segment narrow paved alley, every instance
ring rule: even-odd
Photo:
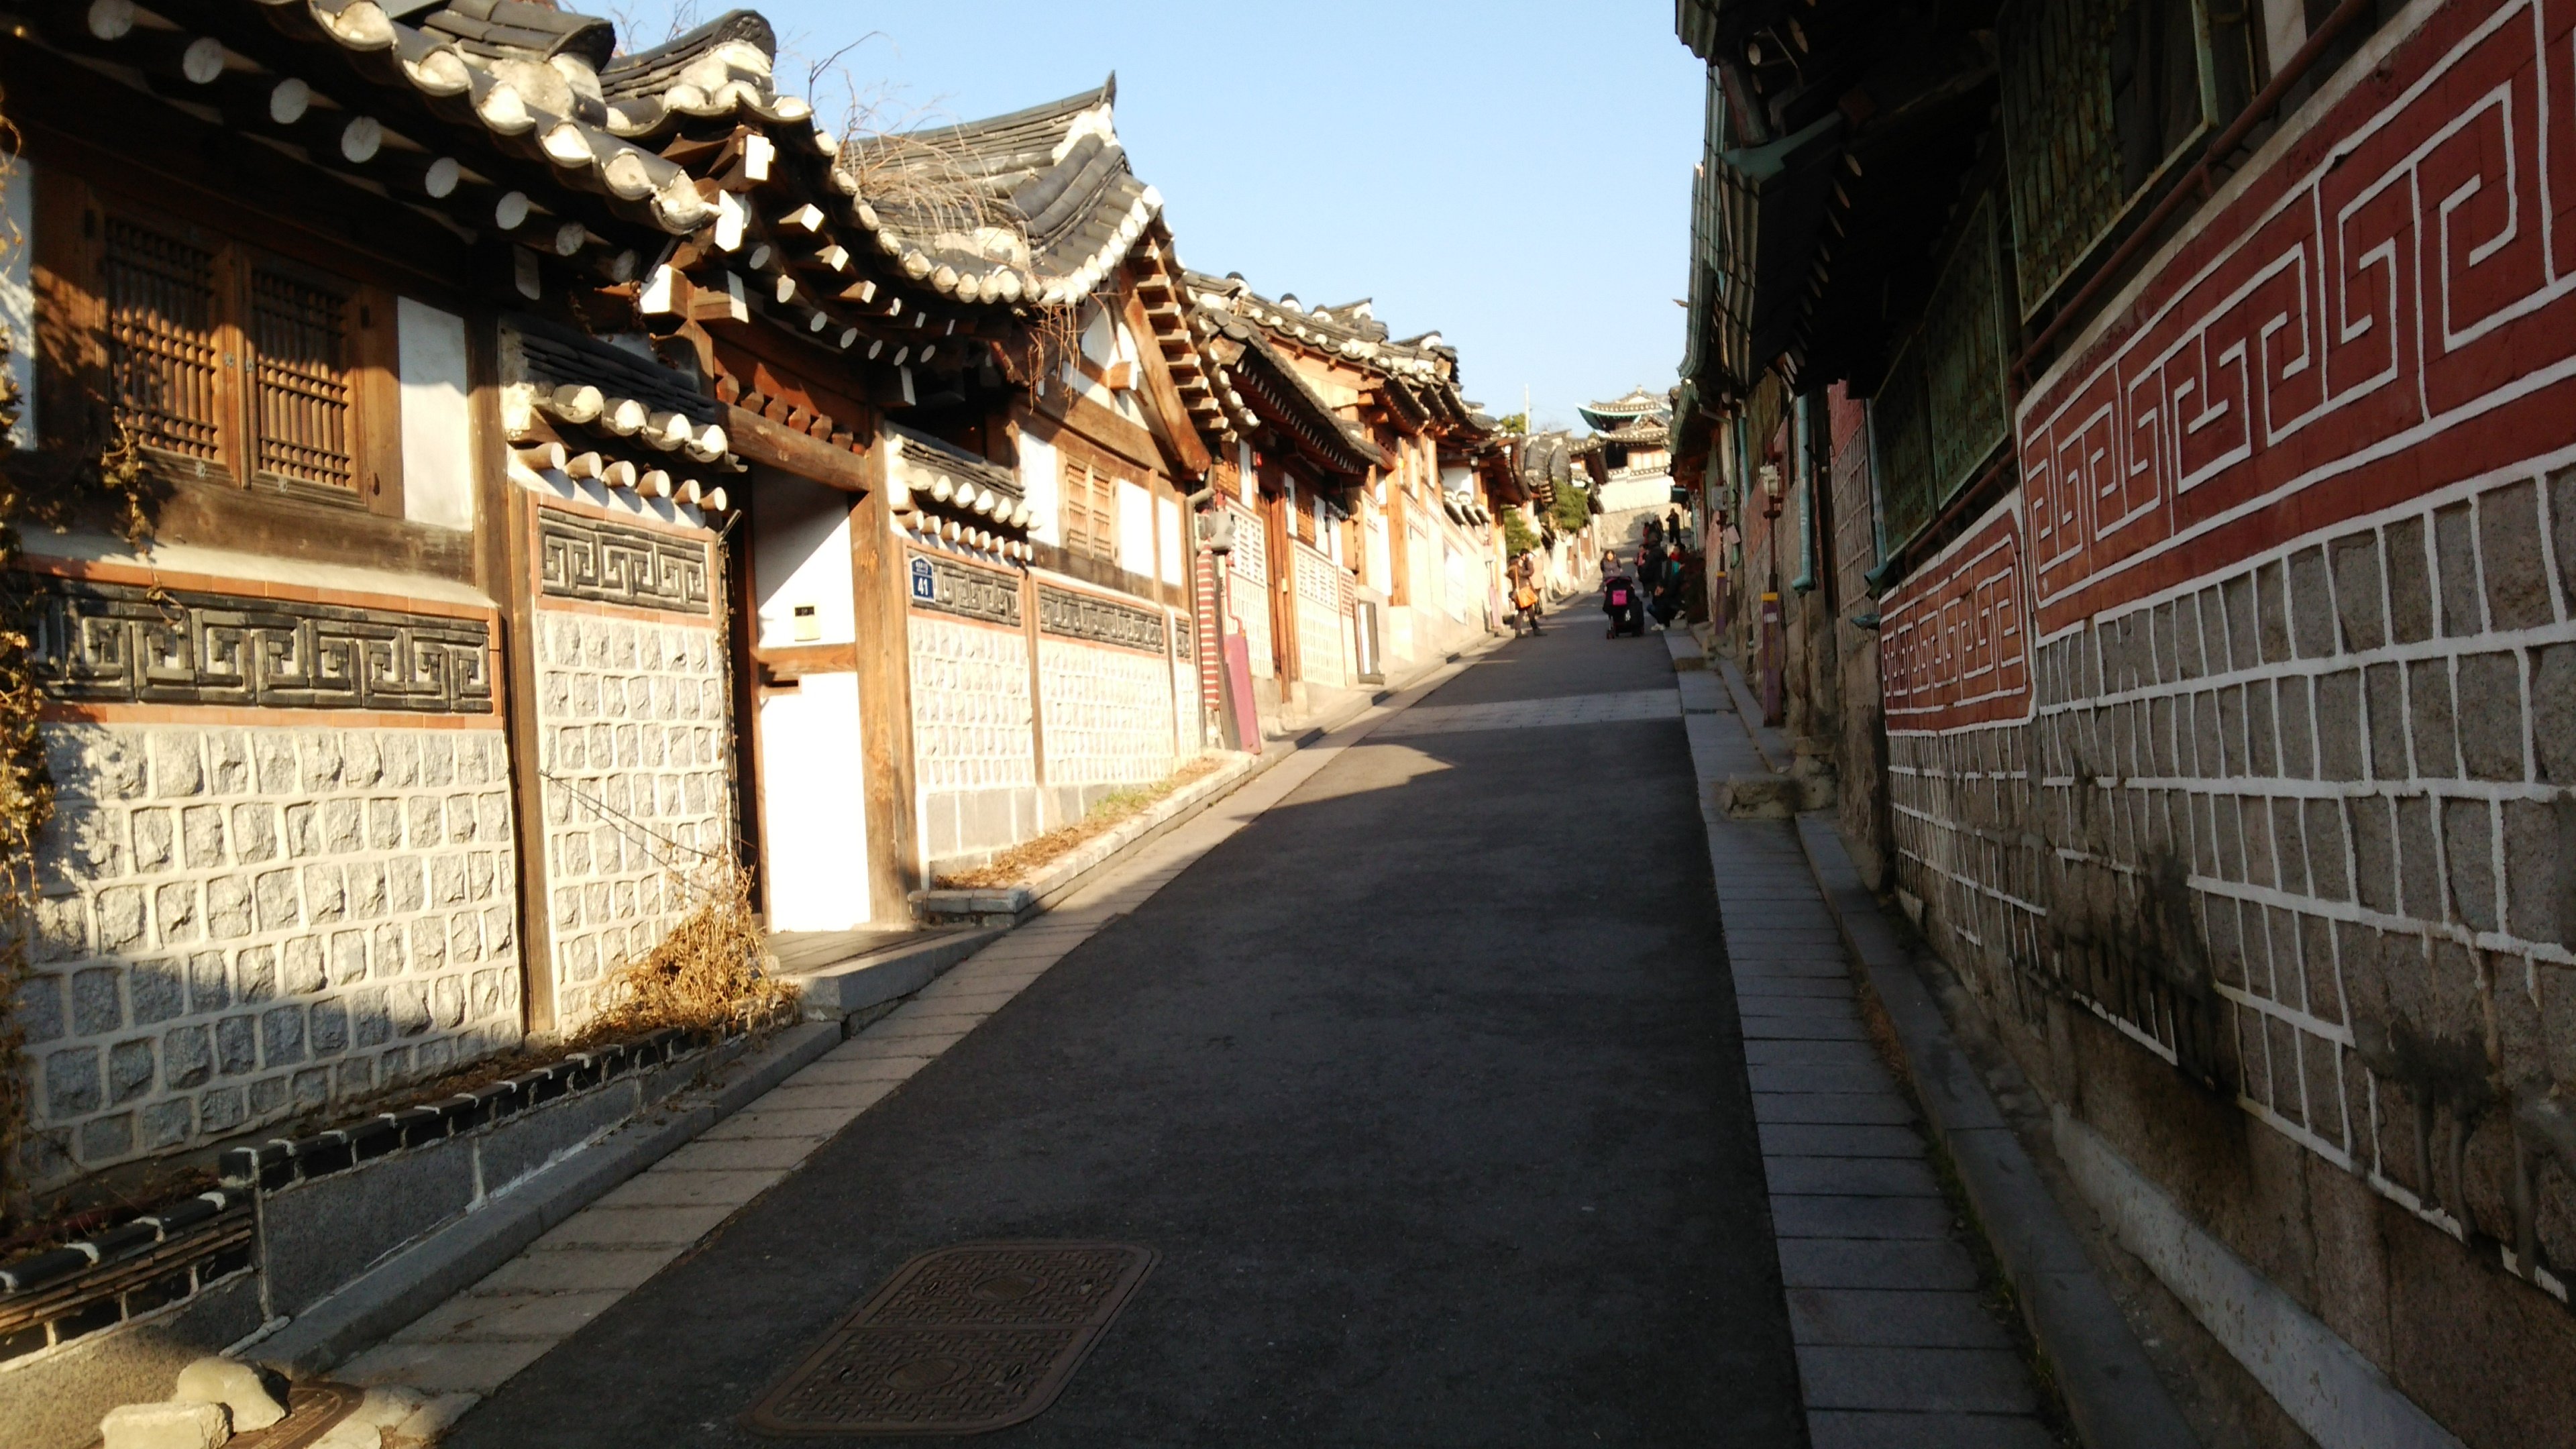
[[[2576,0],[1691,0],[1618,6],[977,6],[632,0],[54,0],[0,33],[0,913],[0,1449],[637,1449],[979,1435],[1000,1446],[2505,1449],[2576,1439],[2576,247],[2576,177],[2546,122]]]
[[[972,1240],[1047,1238],[1134,1242],[1162,1255],[1149,1279],[1051,1411],[996,1442],[1038,1444],[1795,1444],[1800,1405],[1736,1023],[1672,668],[1658,639],[1605,641],[1582,613],[1490,657],[1349,749],[1273,808],[1078,948],[703,1243],[510,1381],[451,1435],[459,1447],[754,1442],[737,1416],[903,1261],[925,1250]]]

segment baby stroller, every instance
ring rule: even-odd
[[[1603,581],[1603,609],[1609,620],[1609,627],[1605,636],[1614,638],[1623,632],[1642,637],[1644,631],[1644,611],[1640,592],[1632,580],[1622,575],[1612,575]]]

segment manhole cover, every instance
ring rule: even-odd
[[[961,1245],[914,1257],[751,1410],[748,1424],[760,1432],[794,1435],[963,1435],[1002,1428],[1033,1418],[1050,1404],[1156,1260],[1151,1250],[1118,1244],[1025,1242]]]

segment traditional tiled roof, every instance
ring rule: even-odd
[[[1595,435],[1601,442],[1630,447],[1660,447],[1668,443],[1669,429],[1667,422],[1660,416],[1646,416],[1637,418]]]
[[[1577,409],[1589,426],[1604,432],[1613,431],[1639,418],[1668,419],[1672,410],[1668,393],[1647,390],[1642,386],[1619,398],[1580,405]]]
[[[1190,280],[1194,296],[1204,304],[1220,306],[1269,330],[1281,339],[1357,362],[1390,375],[1425,381],[1454,378],[1457,354],[1436,332],[1403,341],[1391,340],[1387,326],[1375,320],[1366,301],[1340,309],[1303,307],[1291,293],[1275,301],[1256,294],[1238,274],[1219,279],[1192,272]]]
[[[915,253],[932,269],[951,267],[960,275],[991,274],[998,265],[1019,271],[1039,285],[1035,300],[1087,293],[1128,251],[1160,208],[1160,194],[1134,176],[1113,126],[1115,76],[1099,88],[1004,116],[954,126],[877,138],[855,149],[848,165],[881,197],[874,203],[882,234],[893,227],[916,239],[906,252],[905,268],[920,277]],[[982,225],[964,226],[959,193],[970,192],[985,199],[991,214]],[[926,203],[906,200],[926,192]]]
[[[1435,333],[1395,342],[1368,300],[1308,310],[1289,295],[1274,301],[1255,293],[1238,274],[1220,278],[1192,271],[1185,277],[1194,329],[1206,343],[1217,344],[1217,387],[1236,424],[1249,433],[1278,430],[1270,409],[1253,407],[1245,379],[1275,372],[1280,380],[1267,395],[1297,397],[1309,448],[1331,432],[1365,445],[1365,452],[1345,452],[1337,442],[1321,445],[1333,456],[1310,458],[1328,471],[1356,477],[1368,466],[1387,468],[1393,462],[1360,425],[1320,396],[1283,352],[1297,348],[1352,363],[1376,378],[1362,398],[1382,408],[1401,431],[1438,438],[1444,464],[1473,464],[1499,454],[1507,442],[1496,421],[1460,394],[1456,385],[1457,354]]]
[[[721,106],[729,94],[755,119],[752,138],[675,113],[664,148],[708,177],[718,215],[714,226],[675,263],[689,284],[685,290],[657,274],[644,297],[645,310],[748,318],[753,310],[820,345],[899,365],[974,356],[1038,309],[1079,305],[1124,275],[1145,310],[1148,329],[1194,426],[1214,443],[1232,439],[1178,293],[1180,272],[1157,192],[1134,175],[1114,129],[1115,81],[1046,105],[966,124],[844,142],[768,91],[768,29],[738,13],[664,47],[617,63],[605,75],[614,112],[633,110],[623,90],[675,75],[655,93],[666,101]],[[731,299],[704,299],[716,287]]]
[[[807,123],[765,127],[770,143],[791,158],[785,168],[766,160],[749,201],[763,231],[813,253],[800,239],[843,238],[827,266],[839,272],[857,267],[955,303],[1007,308],[1075,302],[1098,289],[1159,224],[1161,195],[1132,174],[1112,125],[1115,79],[1096,90],[1009,115],[957,126],[877,137],[847,146]],[[738,68],[756,47],[739,41],[729,47]]]
[[[234,0],[294,40],[336,48],[365,79],[396,90],[445,124],[480,129],[496,148],[550,165],[559,184],[604,196],[620,213],[680,236],[718,226],[728,238],[783,226],[797,238],[843,238],[834,270],[861,269],[954,302],[1009,307],[1074,302],[1096,290],[1159,223],[1161,196],[1134,176],[1113,128],[1114,83],[1007,116],[843,144],[802,99],[776,91],[774,29],[754,11],[733,11],[667,43],[612,59],[610,22],[519,0],[462,0],[401,10],[401,21],[367,0]],[[754,127],[764,144],[760,156],[714,149],[736,121]],[[728,195],[749,214],[731,217]]]
[[[603,197],[616,214],[677,236],[706,226],[715,213],[685,169],[624,135],[602,91],[599,69],[615,39],[610,22],[515,0],[460,0],[434,7],[396,5],[406,19],[390,19],[387,9],[363,0],[234,0],[237,14],[261,16],[277,32],[309,49],[330,48],[381,94],[372,97],[323,80],[320,86],[353,115],[381,108],[382,92],[394,92],[416,116],[471,134],[494,150],[548,166],[557,184]],[[434,152],[451,143],[433,133],[408,138]],[[436,179],[422,182],[432,201],[442,197]],[[457,184],[452,169],[443,178],[451,189]]]
[[[1193,272],[1187,279],[1195,309],[1204,316],[1253,324],[1279,344],[1304,348],[1356,364],[1381,376],[1375,399],[1408,430],[1474,434],[1494,431],[1496,425],[1462,397],[1457,388],[1457,353],[1435,332],[1400,341],[1392,340],[1367,299],[1335,307],[1305,308],[1290,294],[1275,301],[1255,293],[1238,273],[1221,278]]]
[[[1326,474],[1351,479],[1362,477],[1372,468],[1386,469],[1394,462],[1361,427],[1343,417],[1257,327],[1219,309],[1203,308],[1199,314],[1201,334],[1214,345],[1215,377],[1236,426],[1243,431],[1276,437]]]
[[[513,317],[509,338],[517,360],[523,363],[527,380],[550,387],[591,385],[611,397],[632,397],[652,410],[681,413],[702,428],[716,425],[722,411],[715,402],[667,367],[611,343],[583,336],[532,317]]]
[[[810,116],[810,107],[800,99],[775,95],[771,73],[778,42],[771,24],[756,12],[737,10],[659,45],[615,58],[599,68],[602,91],[618,133],[641,137],[675,125],[683,118],[721,116],[740,110],[765,121],[790,122]]]
[[[480,60],[502,60],[526,57],[549,59],[559,55],[577,59],[596,73],[615,53],[615,30],[611,21],[517,0],[450,0],[439,6],[393,4],[389,14],[421,13],[420,29]]]
[[[564,488],[586,487],[718,511],[728,506],[722,479],[748,466],[731,451],[721,406],[638,346],[634,350],[532,317],[513,315],[502,330],[500,363],[503,429],[518,448],[517,465]]]

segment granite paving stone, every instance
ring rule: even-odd
[[[1773,1194],[1837,1194],[1939,1198],[1942,1190],[1928,1165],[1920,1157],[1850,1156],[1776,1156],[1765,1154],[1765,1171]]]
[[[1766,1158],[1784,1155],[1824,1157],[1885,1157],[1921,1161],[1925,1151],[1922,1138],[1907,1127],[1854,1124],[1764,1124],[1759,1131]]]
[[[1975,1268],[1962,1246],[1953,1241],[1917,1241],[1841,1239],[1783,1239],[1777,1244],[1784,1284],[1789,1287],[1903,1289],[1968,1291],[1976,1286]]]
[[[1786,1293],[1794,1333],[1801,1344],[1893,1347],[1912,1346],[2007,1349],[2011,1342],[2001,1326],[1972,1292],[1799,1288]]]
[[[1985,1415],[1819,1411],[1809,1414],[1810,1449],[2060,1449],[2059,1441],[2032,1415]]]
[[[1811,1408],[2007,1414],[2034,1413],[2037,1407],[2035,1393],[2018,1358],[2006,1348],[1829,1345],[1801,1343],[1798,1352],[1804,1393]]]
[[[1771,1200],[1775,1233],[1782,1238],[1873,1239],[1949,1239],[1962,1225],[1946,1200],[1916,1196],[1837,1194],[1802,1194],[1775,1190]]]

